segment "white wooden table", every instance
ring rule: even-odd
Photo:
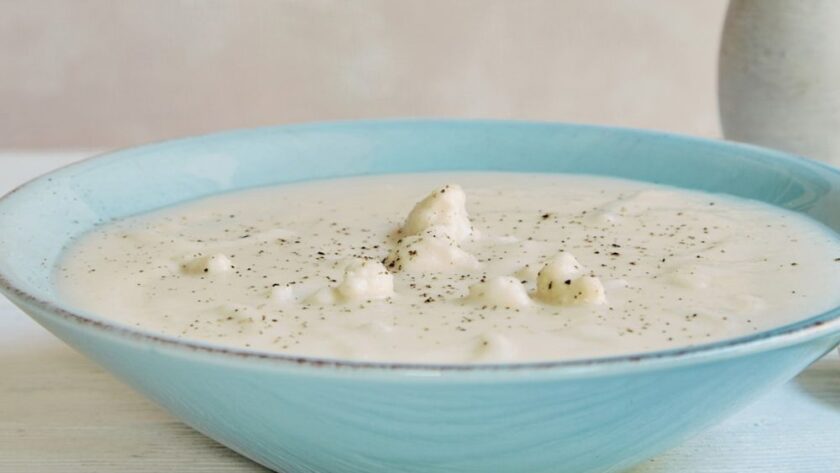
[[[0,296],[0,473],[55,472],[257,472],[266,470],[193,431],[48,334]],[[731,419],[638,468],[632,473],[840,473],[840,359],[835,352],[818,362],[794,380],[773,391]],[[4,193],[22,181],[58,166],[84,157],[87,153],[0,153],[0,193]]]

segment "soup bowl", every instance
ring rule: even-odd
[[[63,302],[52,281],[52,269],[63,248],[79,235],[104,222],[214,194],[251,187],[352,175],[438,171],[488,170],[616,176],[750,198],[805,214],[837,232],[840,226],[840,172],[832,168],[770,150],[745,145],[635,130],[547,123],[405,120],[316,124],[253,129],[173,141],[111,153],[73,165],[31,181],[0,200],[0,289],[20,308],[61,339],[95,361],[195,429],[263,465],[283,472],[560,472],[564,473],[618,471],[651,457],[733,413],[765,391],[788,380],[840,342],[840,308],[821,314],[802,314],[801,321],[753,335],[675,349],[602,358],[485,365],[362,362],[298,356],[222,346],[159,334],[110,321],[107,314],[88,313]]]

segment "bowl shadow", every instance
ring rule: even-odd
[[[822,404],[836,410],[840,411],[840,358],[837,351],[833,351],[816,362],[809,368],[796,377],[794,381],[795,385],[803,392]]]

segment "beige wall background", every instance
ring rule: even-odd
[[[220,129],[317,120],[402,116],[483,117],[573,121],[653,128],[702,135],[719,134],[716,99],[716,62],[726,0],[681,1],[663,0],[101,0],[0,0],[0,148],[107,148]]]

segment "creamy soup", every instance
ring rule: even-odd
[[[815,315],[840,304],[840,243],[831,231],[799,215],[756,202],[632,181],[585,176],[506,173],[450,173],[376,176],[301,183],[219,195],[103,225],[78,239],[67,249],[54,274],[62,295],[74,305],[126,324],[185,339],[299,355],[360,360],[440,363],[534,361],[608,356],[701,344],[749,334]]]

